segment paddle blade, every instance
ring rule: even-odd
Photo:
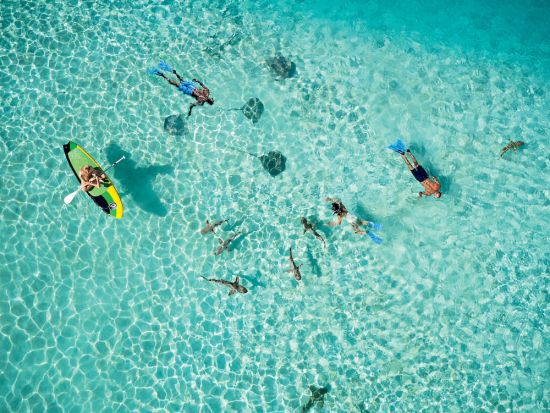
[[[72,201],[81,190],[81,188],[79,188],[79,189],[72,193],[68,195],[64,198],[64,203],[66,204],[70,204]]]

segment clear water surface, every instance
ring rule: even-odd
[[[0,231],[0,411],[71,412],[299,412],[311,397],[309,386],[330,386],[323,406],[316,404],[310,411],[349,412],[540,412],[549,410],[548,312],[550,159],[548,155],[550,56],[550,8],[547,1],[250,1],[3,1],[0,5],[0,169]],[[127,209],[122,221],[106,216],[83,194],[67,207],[62,200],[77,184],[62,154],[62,144],[71,139],[81,144],[104,166],[125,152],[128,159],[111,172]],[[196,109],[180,134],[169,134],[163,128],[165,117],[185,113],[190,100],[144,70],[165,58],[187,77],[200,77],[211,89],[216,105]],[[419,187],[397,155],[383,148],[398,135],[408,141],[419,159],[444,185],[443,199],[415,200]],[[354,213],[383,224],[381,247],[343,227],[322,226],[331,216],[326,196],[339,196]],[[244,233],[224,255],[215,258],[216,238],[198,234],[206,219],[230,219],[218,234],[225,237],[240,229]],[[235,151],[234,147],[259,154],[278,149],[288,158],[286,171],[274,178],[265,173],[258,159]],[[278,53],[295,61],[296,77],[277,81],[264,62]],[[249,294],[229,297],[226,290],[199,277],[205,276],[230,279],[238,273]],[[235,109],[257,96],[266,107],[256,125]],[[327,248],[310,236],[302,236],[301,215],[314,220],[327,239]],[[291,245],[304,277],[298,284],[288,272],[287,249]],[[497,157],[510,138],[527,142],[520,152]]]

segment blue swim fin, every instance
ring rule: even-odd
[[[158,67],[162,70],[170,72],[174,71],[173,70],[173,68],[165,62],[166,61],[161,60],[158,65]]]
[[[378,245],[382,244],[383,240],[371,232],[367,232],[367,234],[372,241],[376,244]]]
[[[401,154],[404,154],[407,149],[407,147],[405,143],[400,139],[398,137],[398,139],[386,148],[392,150]]]
[[[161,75],[161,72],[156,68],[149,68],[147,71],[148,74],[151,75]]]
[[[371,222],[369,222],[368,227],[370,228],[374,231],[378,231],[382,229],[382,224]]]

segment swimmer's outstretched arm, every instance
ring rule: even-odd
[[[329,197],[325,198],[325,201],[328,202],[340,202],[340,199],[336,198],[332,198]]]
[[[195,78],[193,79],[192,80],[200,85],[203,89],[208,91],[209,89],[205,86],[203,82]]]

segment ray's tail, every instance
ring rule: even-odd
[[[245,151],[241,149],[228,145],[226,147],[232,150],[245,154],[258,158],[259,156],[259,155],[251,153],[247,151]]]

